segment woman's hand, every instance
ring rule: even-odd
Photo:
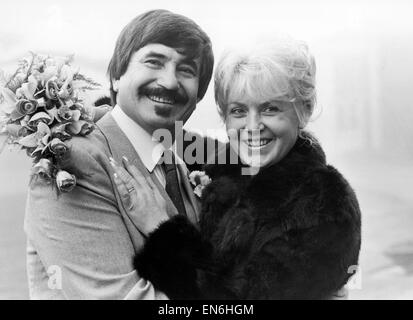
[[[114,170],[114,181],[121,198],[124,207],[134,218],[134,222],[138,221],[138,226],[143,233],[148,234],[158,227],[162,222],[168,220],[167,209],[166,202],[151,179],[146,179],[138,170],[134,165],[130,164],[127,158],[123,156],[122,160],[124,167],[119,165],[113,158],[110,158],[110,162]]]

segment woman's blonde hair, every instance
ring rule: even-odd
[[[214,76],[215,88],[215,98],[220,115],[224,118],[230,95],[246,95],[252,97],[267,96],[292,102],[298,116],[300,128],[304,128],[312,115],[316,101],[315,77],[316,71],[315,59],[304,42],[299,41],[289,38],[279,38],[270,44],[256,46],[252,49],[227,51],[221,58],[217,65]]]

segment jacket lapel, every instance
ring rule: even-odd
[[[199,221],[200,207],[200,200],[197,198],[195,196],[192,185],[190,184],[188,176],[188,170],[185,164],[181,163],[177,163],[177,169],[179,174],[181,178],[181,185],[183,190],[187,195],[187,197],[192,208],[191,207],[192,210],[187,211],[188,217],[191,222],[196,225],[198,225]]]

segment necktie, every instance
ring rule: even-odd
[[[184,203],[180,189],[177,170],[176,168],[175,159],[173,152],[167,149],[164,153],[164,161],[162,165],[164,169],[165,173],[165,177],[166,183],[165,189],[175,206],[178,211],[178,213],[186,216],[186,211]]]

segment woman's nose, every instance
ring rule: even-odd
[[[262,124],[261,118],[259,114],[254,112],[250,112],[248,115],[247,119],[246,128],[248,130],[262,130],[264,127],[263,122]]]
[[[161,73],[158,79],[158,84],[166,89],[171,90],[177,90],[179,87],[179,82],[176,76],[176,73],[174,68],[170,67],[168,68],[164,68]]]

